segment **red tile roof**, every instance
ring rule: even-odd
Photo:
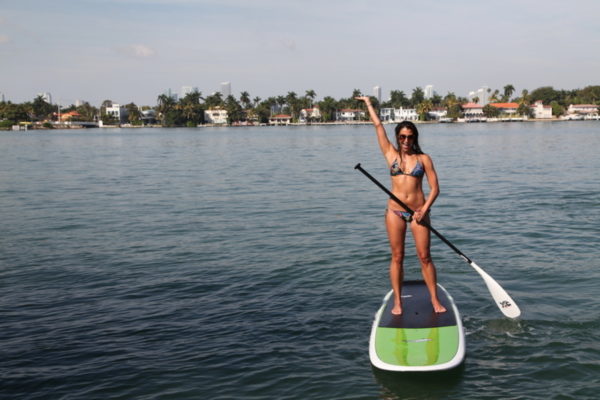
[[[462,107],[464,109],[469,109],[482,108],[484,107],[480,105],[475,103],[469,102],[470,103],[463,104]]]
[[[519,105],[516,103],[490,103],[490,105],[495,107],[498,108],[518,108]]]

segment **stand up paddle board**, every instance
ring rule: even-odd
[[[463,328],[457,308],[452,298],[442,286],[438,284],[438,298],[447,310],[445,313],[437,314],[433,311],[428,290],[424,281],[404,281],[402,287],[402,315],[394,315],[390,312],[393,307],[393,290],[384,297],[382,306],[375,315],[370,338],[369,351],[371,363],[379,369],[391,371],[434,371],[450,369],[461,364],[464,359],[465,351],[465,340]]]

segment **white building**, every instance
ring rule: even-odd
[[[592,104],[570,104],[567,111],[567,114],[582,114],[580,115],[593,114],[598,113],[599,107],[599,106]]]
[[[336,111],[336,120],[339,121],[354,121],[360,119],[365,118],[365,112],[361,110],[357,109],[341,109],[343,110]]]
[[[476,103],[471,102],[461,105],[464,113],[464,117],[466,121],[475,120],[481,120],[485,118],[483,111],[483,106]]]
[[[272,116],[269,119],[269,124],[272,125],[288,125],[290,124],[292,119],[291,115],[283,114],[280,114]]]
[[[424,91],[424,95],[425,99],[430,99],[433,97],[434,93],[433,89],[433,85],[426,85]]]
[[[380,118],[382,122],[387,122],[398,123],[406,120],[413,121],[418,121],[418,114],[415,108],[401,108],[396,109],[392,108],[384,108],[380,109]]]
[[[204,111],[205,122],[212,124],[227,124],[228,120],[228,114],[226,110],[219,107],[215,107]]]
[[[435,120],[439,120],[446,117],[447,115],[447,109],[442,107],[438,107],[432,109],[427,113],[429,117]]]
[[[222,82],[221,84],[221,88],[220,92],[222,95],[223,99],[225,99],[229,96],[231,95],[231,83],[229,82]]]
[[[382,90],[380,86],[376,86],[374,87],[373,88],[373,95],[376,99],[377,97],[378,102],[381,103]]]
[[[478,99],[477,104],[483,106],[489,103],[489,99],[488,87],[484,86],[474,91],[469,92],[468,99],[472,103],[477,96]]]
[[[308,122],[309,121],[317,121],[321,119],[321,115],[320,110],[317,105],[315,107],[307,109],[302,109],[300,112],[299,118],[299,122],[304,123]]]
[[[128,121],[128,112],[127,108],[116,103],[112,103],[111,107],[106,107],[106,114],[109,115],[113,116],[120,124],[125,123]]]
[[[552,107],[548,105],[544,106],[542,101],[540,100],[533,103],[535,104],[530,106],[534,114],[534,118],[539,119],[548,119],[552,118]]]

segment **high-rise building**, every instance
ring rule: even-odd
[[[488,87],[486,86],[484,86],[477,90],[477,97],[479,98],[479,102],[478,104],[483,106],[484,105],[488,104],[489,99],[488,101],[489,96],[488,91]]]
[[[223,99],[225,99],[229,96],[231,95],[231,83],[229,82],[222,82],[221,85],[221,92]]]
[[[475,91],[473,91],[469,92],[468,97],[469,101],[474,102],[472,101],[477,100],[477,104],[483,106],[487,104],[488,104],[489,98],[488,88],[487,86],[483,86]]]
[[[425,99],[430,99],[433,97],[434,93],[433,89],[433,85],[426,85],[424,91],[424,95]]]
[[[0,102],[5,102],[5,98],[4,93],[0,92]]]
[[[376,86],[374,87],[373,88],[373,95],[376,99],[377,97],[378,102],[381,103],[382,90],[380,86]]]

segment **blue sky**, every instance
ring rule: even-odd
[[[441,96],[451,91],[461,96],[484,85],[499,90],[511,83],[518,91],[550,85],[558,89],[573,89],[600,84],[600,2],[592,0],[554,1],[542,0],[496,2],[461,0],[450,1],[286,0],[0,0],[0,93],[13,102],[31,101],[39,92],[51,92],[54,101],[69,105],[79,98],[98,106],[105,98],[118,102],[154,105],[158,95],[169,88],[178,93],[182,86],[195,86],[206,95],[219,90],[221,81],[230,81],[234,95],[247,90],[253,98],[284,95],[290,90],[302,95],[311,88],[321,100],[324,96],[349,97],[355,87],[370,95],[373,86],[381,85],[385,99],[393,89],[403,90],[409,96],[413,88],[431,84]]]

